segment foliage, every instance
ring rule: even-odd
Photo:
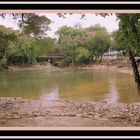
[[[140,18],[140,14],[119,14],[117,15],[120,20],[119,24],[119,28],[120,27],[118,31],[114,33],[115,40],[118,48],[122,50],[127,50],[128,52],[127,46],[128,48],[128,41],[130,45],[131,43],[131,49],[136,57],[137,56],[140,54],[140,49],[139,47],[140,43],[139,39],[140,33],[140,24],[139,20]],[[128,33],[128,37],[126,39],[125,33],[127,29]],[[124,25],[125,27],[126,25],[125,29],[126,28],[124,31]]]
[[[121,43],[119,44],[124,44],[129,55],[129,59],[130,58],[133,70],[136,84],[137,84],[138,93],[140,94],[140,77],[138,67],[135,60],[134,55],[136,55],[138,51],[139,53],[140,40],[139,35],[140,37],[140,24],[139,22],[140,18],[140,14],[119,14],[117,15],[120,20],[119,24],[119,28],[118,35],[122,36],[121,37],[119,41]]]
[[[51,28],[49,28],[49,25],[51,22],[52,21],[45,16],[40,16],[36,14],[32,13],[28,14],[24,14],[24,18],[23,20],[19,22],[19,26],[21,27],[24,34],[26,34],[36,36],[40,36],[45,34],[45,31],[47,31]]]
[[[35,56],[41,56],[46,55],[53,52],[55,49],[55,42],[56,40],[52,38],[48,37],[44,37],[44,38],[37,39],[36,42],[37,45],[35,54],[37,55]]]
[[[3,66],[7,64],[8,55],[9,57],[12,48],[10,47],[15,45],[12,44],[15,43],[17,41],[18,33],[18,32],[10,28],[7,28],[1,25],[0,28],[0,66],[3,67],[5,67]]]
[[[100,27],[99,29],[99,26],[94,37],[90,40],[89,45],[89,49],[91,53],[91,56],[94,57],[94,61],[101,61],[103,55],[110,47],[111,49],[111,41],[110,37],[105,28]]]
[[[110,37],[105,28],[102,27],[98,25],[97,25],[87,28],[83,29],[79,29],[70,27],[64,26],[59,29],[57,33],[59,37],[58,40],[59,43],[63,49],[64,57],[64,63],[68,64],[67,65],[71,63],[73,64],[80,63],[90,63],[91,60],[92,62],[92,58],[95,57],[101,60],[103,53],[109,49],[110,46],[111,48],[111,42]]]
[[[47,43],[45,39],[44,40],[42,35],[45,35],[46,31],[49,30],[49,24],[52,22],[48,18],[44,16],[40,16],[34,13],[24,13],[20,14],[13,14],[11,15],[15,18],[14,19],[18,20],[18,24],[21,30],[21,32],[19,35],[17,43],[15,49],[13,47],[12,52],[9,57],[9,61],[12,63],[25,63],[34,64],[38,61],[36,61],[36,56],[41,54],[42,53],[46,54],[46,50],[47,50],[45,46],[42,45],[46,43],[49,47],[52,43],[50,38],[50,41],[49,38]]]
[[[83,33],[82,30],[78,29],[71,28],[71,27],[64,26],[60,28],[57,32],[58,36],[59,34],[59,38],[58,41],[60,45],[61,43],[61,49],[63,50],[64,60],[63,59],[64,63],[66,63],[67,65],[67,63],[71,64],[70,63],[74,64],[75,63],[76,55],[76,49],[78,45],[80,42],[81,37]]]
[[[83,63],[87,64],[89,61],[90,54],[89,50],[84,48],[85,47],[77,47],[76,52],[76,62],[82,64]]]

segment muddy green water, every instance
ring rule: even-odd
[[[20,71],[4,72],[0,72],[0,97],[21,97],[25,99],[39,100],[47,100],[70,99],[82,100],[105,101],[112,102],[114,103],[119,102],[130,103],[134,102],[138,102],[140,101],[140,97],[137,93],[136,87],[132,76],[128,74],[120,73],[115,71],[101,70],[97,70],[89,69],[91,70],[77,69],[61,69],[55,68],[57,69],[47,70],[49,71],[43,70],[38,70],[30,71],[32,70]]]

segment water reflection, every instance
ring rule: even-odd
[[[108,81],[109,83],[110,89],[108,90],[110,90],[108,95],[107,96],[105,101],[112,103],[117,103],[119,99],[118,90],[116,84],[116,77],[114,76],[112,77],[110,77]]]
[[[40,100],[49,101],[54,101],[59,100],[59,93],[58,86],[55,86],[54,88],[48,91],[44,91],[44,92],[40,98]]]
[[[77,99],[75,100],[81,99],[86,100],[101,101],[118,102],[130,103],[133,102],[138,102],[140,101],[140,97],[138,96],[134,81],[133,76],[126,74],[119,73],[115,71],[113,72],[107,70],[103,70],[85,69],[87,70],[81,69],[54,69],[56,70],[48,71],[43,70],[29,71],[22,71],[4,72],[0,72],[0,97],[21,97],[26,99],[37,100],[41,99],[43,103],[55,100],[64,99]]]

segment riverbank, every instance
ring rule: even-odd
[[[98,64],[82,65],[76,65],[68,67],[69,68],[73,68],[88,69],[106,70],[115,70],[122,73],[133,74],[133,71],[129,60],[122,60],[124,61],[118,60],[104,60],[106,61],[102,61],[100,64],[96,63]],[[26,70],[51,70],[53,66],[50,65],[52,64],[45,62],[41,62],[43,63],[39,63],[34,65],[29,64],[15,65],[10,65],[9,67],[9,71],[13,71]],[[140,66],[139,69],[140,71]]]
[[[133,71],[131,67],[124,67],[126,66],[122,67],[114,66],[115,65],[108,66],[105,64],[100,65],[102,64],[95,64],[93,65],[88,65],[84,67],[78,67],[81,69],[90,69],[103,70],[107,70],[114,71],[114,70],[118,72],[129,74],[131,74],[132,76],[133,72]],[[140,68],[139,69],[140,71]]]
[[[14,65],[10,65],[9,67],[9,71],[13,71],[26,70],[46,70],[51,69],[51,64],[46,62],[42,63],[34,64],[28,64]]]
[[[114,71],[114,70],[118,72],[129,74],[131,74],[132,76],[133,72],[130,60],[129,59],[125,59],[123,60],[104,60],[100,63],[89,65],[79,66],[79,68],[84,69],[90,69],[103,70],[107,70]],[[140,72],[140,65],[138,68]]]
[[[69,100],[57,100],[53,101],[43,100],[39,100],[33,101],[29,100],[25,100],[21,98],[0,98],[0,127],[111,127],[136,127],[140,126],[140,103],[125,104],[123,103],[112,104],[112,103],[85,101]]]

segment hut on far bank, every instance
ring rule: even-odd
[[[63,55],[59,54],[52,53],[54,54],[49,54],[46,56],[40,56],[35,59],[39,62],[49,62],[49,63],[54,65],[58,65],[58,64],[60,61],[61,59],[62,61]]]

